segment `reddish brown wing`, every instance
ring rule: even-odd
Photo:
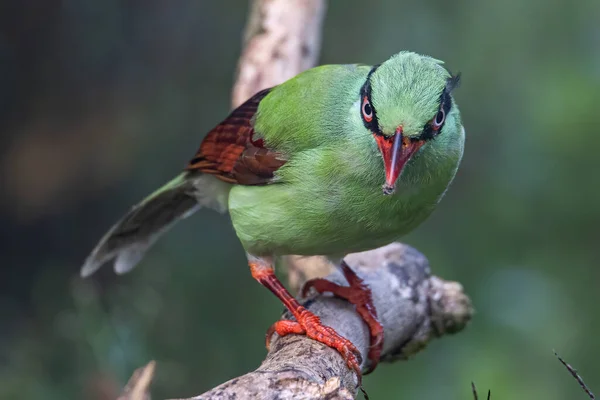
[[[264,146],[263,140],[255,137],[252,121],[261,100],[268,94],[271,89],[265,89],[255,95],[231,113],[227,118],[208,133],[195,156],[190,162],[186,169],[190,171],[199,171],[209,174],[213,174],[218,178],[227,182],[245,185],[263,185],[273,182],[274,172],[286,162],[285,157],[280,153],[270,150]]]

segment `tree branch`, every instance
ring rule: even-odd
[[[155,361],[151,361],[143,367],[137,369],[129,380],[122,393],[116,400],[150,400],[149,387],[153,377],[156,364]]]
[[[398,242],[378,249],[349,255],[346,260],[356,273],[368,284],[372,291],[374,303],[385,332],[385,338],[382,361],[405,359],[423,349],[431,339],[462,330],[471,318],[473,310],[469,299],[463,292],[460,284],[446,281],[431,275],[427,259],[415,249]],[[299,399],[353,399],[356,393],[356,376],[348,367],[337,351],[302,335],[291,335],[281,338],[275,335],[266,358],[257,370],[229,381],[193,399],[208,399],[213,400],[243,398],[278,399],[284,400]],[[359,350],[365,361],[362,366],[365,371],[369,341],[369,334],[366,326],[348,302],[334,297],[320,295],[301,300],[303,304],[322,319],[324,324],[330,326],[353,343]],[[326,278],[337,283],[347,284],[338,270]],[[291,315],[284,313],[282,319],[290,319]]]
[[[321,27],[326,8],[324,0],[254,0],[252,6],[244,38],[244,49],[239,61],[236,83],[233,90],[232,103],[235,108],[260,90],[277,85],[305,70],[314,66],[317,60],[320,48]]]

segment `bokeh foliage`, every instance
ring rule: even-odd
[[[118,279],[108,268],[89,281],[80,281],[77,269],[102,232],[132,204],[177,173],[194,152],[204,134],[227,114],[232,83],[248,6],[247,1],[71,0],[4,0],[0,6],[0,167],[3,177],[0,204],[0,399],[108,398],[137,367],[154,358],[159,362],[154,388],[157,398],[193,395],[256,367],[264,355],[264,333],[283,307],[252,279],[227,217],[206,211],[184,222],[154,248],[138,270]],[[463,72],[463,83],[456,93],[468,134],[464,162],[453,185],[435,215],[405,240],[427,254],[437,275],[462,282],[478,308],[475,319],[465,332],[436,342],[410,362],[384,365],[364,382],[372,398],[469,399],[471,380],[498,399],[582,399],[586,397],[554,357],[554,348],[579,370],[591,387],[600,392],[599,331],[600,234],[600,138],[596,119],[600,97],[600,4],[597,0],[420,1],[416,0],[370,2],[347,0],[330,2],[324,29],[321,63],[376,63],[405,48],[444,59],[451,70]]]

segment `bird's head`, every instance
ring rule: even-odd
[[[401,52],[379,65],[373,67],[361,89],[360,110],[362,120],[365,126],[371,133],[382,155],[385,171],[384,195],[391,194],[395,191],[396,183],[406,165],[416,153],[443,135],[454,135],[458,129],[458,111],[450,94],[459,82],[459,75],[453,76],[441,66],[441,62],[432,58],[409,52]]]

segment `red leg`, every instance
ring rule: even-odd
[[[301,305],[287,290],[275,275],[273,269],[270,264],[263,260],[253,257],[251,257],[249,263],[252,275],[256,280],[277,296],[294,317],[296,321],[283,320],[275,323],[269,330],[267,334],[267,348],[269,347],[271,334],[277,332],[281,337],[291,333],[298,334],[305,334],[311,338],[337,350],[343,357],[349,367],[356,372],[360,386],[362,379],[362,375],[360,367],[361,361],[360,353],[350,341],[342,337],[330,327],[321,324],[320,319]]]
[[[352,270],[345,261],[341,261],[341,267],[344,275],[350,286],[342,286],[324,279],[314,279],[306,282],[302,290],[302,295],[305,296],[312,287],[319,293],[330,292],[336,296],[346,300],[355,305],[357,312],[365,322],[369,328],[370,332],[370,349],[368,355],[371,364],[366,374],[372,372],[376,367],[379,361],[383,346],[384,333],[383,328],[377,318],[377,312],[373,304],[371,291],[367,285]]]

